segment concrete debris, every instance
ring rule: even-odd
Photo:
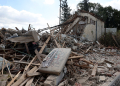
[[[10,86],[58,86],[107,86],[114,80],[116,76],[119,76],[120,68],[120,50],[116,48],[106,47],[105,47],[98,42],[99,41],[93,42],[94,41],[81,40],[81,36],[83,32],[83,28],[79,31],[79,35],[75,30],[74,28],[78,23],[78,21],[85,21],[86,18],[78,17],[79,16],[73,17],[68,21],[59,26],[54,28],[49,27],[47,28],[51,31],[49,32],[45,32],[46,29],[37,31],[32,29],[29,24],[29,26],[28,31],[23,29],[19,30],[16,26],[16,30],[10,29],[6,29],[4,28],[0,29],[0,56],[2,59],[0,64],[1,76],[0,78],[5,76],[3,75],[8,74],[8,77],[4,80],[0,79],[0,86],[5,86],[3,85]]]

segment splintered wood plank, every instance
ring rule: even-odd
[[[34,68],[33,68],[29,71],[26,73],[32,73],[36,70],[38,69],[36,65]]]
[[[31,86],[32,83],[34,79],[34,77],[32,78],[27,82],[25,86]]]
[[[3,72],[5,65],[4,67],[4,62],[5,62],[3,57],[2,66],[2,74],[3,76]]]
[[[62,46],[62,48],[64,48],[65,42],[65,40]]]
[[[86,53],[91,49],[91,45],[86,51],[85,53]]]
[[[26,55],[19,61],[21,61],[28,55]]]
[[[25,75],[27,74],[23,74],[15,83],[10,86],[18,86],[26,79]]]
[[[14,63],[25,64],[29,64],[29,62],[19,61],[13,61]],[[36,64],[35,63],[31,63],[31,65],[40,66],[40,63]]]
[[[29,54],[30,54],[29,48],[28,47],[26,42],[25,45],[28,55]]]
[[[26,73],[22,73],[24,74],[12,85],[10,86],[17,86],[21,84],[25,79],[26,81],[27,76],[26,78]],[[37,69],[36,65],[35,67],[31,69],[28,73],[32,73]]]
[[[80,18],[76,18],[75,20],[70,27],[69,26],[65,32],[65,34],[73,28],[75,24],[77,24],[79,22]]]
[[[95,76],[96,75],[96,71],[97,71],[98,64],[96,63],[94,66],[93,71],[92,69],[92,74],[90,75]]]
[[[39,53],[42,53],[45,47],[49,41],[51,37],[50,35],[42,47]]]
[[[19,86],[22,86],[31,79],[30,77],[28,78],[22,82]]]
[[[51,37],[50,35],[44,44],[39,52],[41,54],[49,41]],[[37,56],[35,56],[31,61],[27,67],[25,68],[26,72],[27,70],[32,63],[33,61],[37,59]]]
[[[83,58],[80,59],[80,60],[85,62],[89,64],[93,64],[92,65],[94,64],[92,62],[87,60]]]
[[[11,79],[13,79],[10,71],[8,67],[8,64],[6,60],[5,61],[6,65],[10,75]]]
[[[67,59],[76,59],[84,57],[84,55],[81,55],[77,56],[70,57]]]
[[[35,49],[35,52],[41,64],[41,60],[39,52],[38,53],[37,49]]]
[[[50,31],[51,34],[51,29],[48,23],[47,24]]]
[[[77,56],[78,56],[80,55],[74,52],[70,52],[73,54]]]
[[[61,48],[60,44],[58,43],[57,42],[54,38],[55,43],[58,48]]]
[[[61,32],[60,30],[56,35],[55,38],[57,38]]]
[[[37,76],[41,74],[40,72],[36,72],[32,73],[27,73],[27,77]]]
[[[58,48],[62,48],[61,47],[59,43],[58,44],[55,38],[54,39],[55,43]],[[51,28],[50,28],[48,23],[47,24],[50,29],[51,36],[52,35],[53,37],[53,34],[51,32]]]
[[[21,70],[9,83],[7,86],[9,86],[14,82],[21,72]]]

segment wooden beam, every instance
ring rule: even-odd
[[[31,86],[32,83],[34,79],[34,77],[32,77],[26,84],[25,86]]]
[[[92,74],[90,75],[95,76],[96,75],[96,71],[97,71],[98,64],[96,63],[94,66],[93,71],[92,69]]]
[[[44,44],[39,52],[41,55],[45,47],[49,41],[51,37],[49,36],[45,43]],[[29,67],[32,63],[33,61],[37,59],[37,56],[35,56],[31,61],[27,67],[24,69],[27,71]]]
[[[61,48],[60,44],[58,43],[57,42],[54,38],[55,43],[58,48]]]
[[[72,51],[72,55],[73,54],[77,56],[78,56],[80,55]]]
[[[28,78],[22,82],[19,86],[25,86],[23,85],[31,79],[31,77],[30,77]]]
[[[29,62],[19,61],[13,61],[14,63],[25,64],[29,64]],[[31,63],[31,65],[40,66],[40,63],[36,64],[35,63]]]
[[[26,55],[19,61],[21,61],[28,55]]]
[[[27,77],[30,77],[37,76],[41,74],[40,72],[35,72],[33,73],[27,73]]]
[[[79,22],[80,18],[76,18],[72,24],[73,25],[69,26],[65,32],[65,34],[72,29],[75,25],[76,24]]]
[[[16,27],[15,26],[16,30],[18,30],[18,31],[20,30]]]
[[[18,86],[27,78],[26,75],[25,71],[22,76],[12,85],[10,86]],[[37,67],[36,66],[29,71],[27,73],[34,73],[32,72],[36,71]]]
[[[49,41],[51,37],[50,35],[42,47],[39,53],[42,54],[43,51],[45,47]]]
[[[48,22],[47,24],[50,31],[50,35],[51,33],[51,27],[50,29]]]
[[[60,30],[56,35],[55,37],[56,39],[61,32]]]
[[[35,67],[28,72],[26,73],[28,74],[33,73],[34,74],[38,69],[36,65]],[[32,77],[27,83],[25,86],[31,86],[32,83],[34,79],[34,77]]]
[[[26,79],[25,75],[27,74],[23,73],[23,75],[13,84],[10,86],[18,86]]]
[[[13,79],[13,78],[10,71],[8,67],[8,64],[6,60],[5,61],[6,65],[10,75],[11,79]]]
[[[3,57],[2,66],[2,74],[3,76],[3,72],[5,65],[4,64],[5,60],[4,62],[5,59]],[[4,56],[4,55],[3,54],[3,56]]]
[[[120,46],[113,35],[112,36],[113,38],[119,48],[120,48]]]
[[[93,64],[92,65],[94,64],[92,62],[87,60],[83,58],[80,59],[80,60],[85,62],[89,64]]]
[[[89,53],[87,52],[91,49],[91,45],[86,51],[85,53]]]
[[[64,48],[65,42],[65,40],[62,46],[62,48]]]
[[[70,57],[67,59],[76,59],[84,57],[84,55],[79,55],[81,56],[76,56]]]
[[[73,65],[78,67],[85,68],[89,68],[89,66],[87,65],[79,65],[74,63]]]
[[[18,74],[11,80],[7,86],[9,86],[14,82],[21,72],[22,71],[18,72]]]
[[[26,73],[32,73],[38,69],[36,65],[34,68],[33,68],[29,71]]]
[[[29,48],[28,47],[26,42],[25,45],[28,55],[29,54],[30,54]]]
[[[41,61],[42,63],[41,58],[39,52],[38,53],[37,49],[35,49],[35,52],[41,64]]]
[[[39,53],[40,56],[44,58],[48,55],[42,54]]]
[[[54,38],[55,43],[58,48],[60,48],[61,47],[59,43],[57,43],[56,39],[53,37]],[[48,25],[48,29],[49,27],[50,29],[50,34],[53,36],[53,32],[52,34],[51,32],[51,28],[49,26],[48,22],[47,25]]]

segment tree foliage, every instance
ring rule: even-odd
[[[82,9],[83,10],[88,11],[89,9],[89,5],[88,4],[89,0],[85,0],[81,1],[78,5],[78,7]]]
[[[103,19],[104,23],[105,21],[105,28],[118,28],[120,31],[120,11],[111,7],[111,6],[104,7],[98,3],[94,3],[88,2],[88,11],[93,13],[100,18]],[[83,2],[79,2],[81,3],[78,3],[77,7],[82,10],[86,10],[82,8],[85,8],[85,5],[83,5]]]
[[[62,0],[61,6],[62,10],[61,22],[65,22],[68,18],[69,20],[70,15],[70,11],[71,11],[70,7],[68,7],[67,0]]]

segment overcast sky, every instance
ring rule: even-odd
[[[53,26],[59,24],[59,18],[58,20],[59,14],[59,0],[0,0],[0,28],[2,27],[9,28],[13,28],[14,30],[14,27],[19,27],[17,28],[22,29],[22,27],[26,29],[27,29],[28,25],[28,24],[32,24],[35,29],[37,29],[42,28],[40,29],[47,27],[47,23],[51,26]],[[99,3],[104,6],[109,6],[109,5],[116,9],[120,10],[120,0],[88,0],[91,2],[95,2]],[[81,1],[83,0],[68,0],[68,4],[72,10],[73,11],[77,10],[76,9],[76,5]]]

